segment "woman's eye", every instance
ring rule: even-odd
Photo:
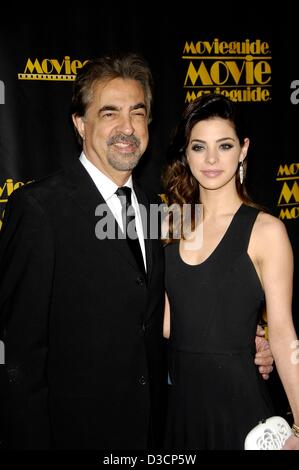
[[[194,144],[191,148],[193,151],[198,152],[204,149],[204,148],[203,146],[198,144]]]
[[[233,146],[234,145],[227,143],[223,143],[225,144],[221,144],[220,148],[224,150],[228,150],[232,148]]]

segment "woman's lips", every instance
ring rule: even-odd
[[[202,171],[202,174],[208,177],[213,178],[219,176],[222,172],[222,170],[204,170],[206,171]]]

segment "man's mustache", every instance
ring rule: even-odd
[[[140,145],[140,139],[133,135],[129,136],[123,135],[124,134],[120,134],[112,137],[107,140],[107,145],[110,146],[118,143],[122,143],[133,144],[137,147],[141,146]]]

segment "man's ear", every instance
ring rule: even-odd
[[[73,113],[72,118],[74,125],[82,139],[83,141],[85,138],[85,125],[83,117],[74,114]]]

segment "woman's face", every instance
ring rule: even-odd
[[[200,121],[195,124],[191,132],[189,143],[186,152],[187,160],[193,175],[197,180],[202,188],[213,190],[220,188],[232,181],[234,181],[239,162],[243,160],[246,156],[249,144],[249,139],[245,138],[242,147],[240,143],[232,123],[228,120],[216,117]]]

